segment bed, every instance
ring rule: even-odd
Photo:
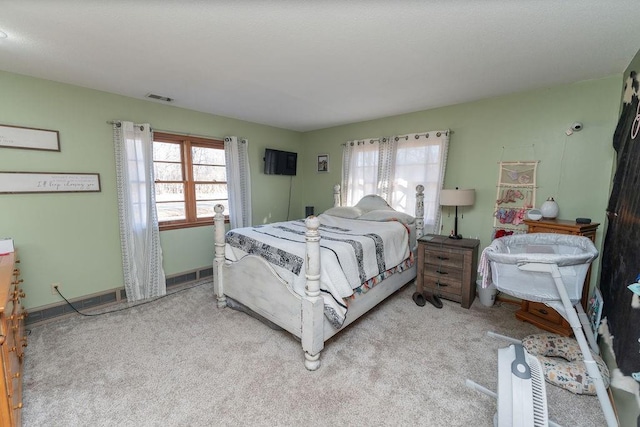
[[[334,207],[317,216],[311,216],[305,219],[225,231],[223,205],[216,205],[214,219],[215,250],[213,282],[218,308],[228,307],[232,301],[267,321],[287,331],[300,339],[304,355],[304,364],[309,371],[320,368],[320,355],[326,341],[416,277],[415,255],[417,238],[422,237],[424,226],[424,187],[420,184],[416,188],[416,208],[415,217],[394,210],[379,196],[367,195],[352,207],[340,206],[339,186],[334,186]]]

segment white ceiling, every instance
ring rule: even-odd
[[[149,92],[173,98],[175,106],[300,131],[306,131],[460,103],[500,95],[623,73],[640,47],[640,2],[636,0],[436,0],[341,1],[279,0],[195,1],[1,0],[0,5],[0,29],[9,36],[0,40],[0,70],[8,71],[143,99]]]

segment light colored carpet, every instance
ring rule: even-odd
[[[516,306],[504,304],[486,308],[476,300],[469,311],[452,302],[444,301],[444,308],[418,307],[411,301],[414,285],[408,285],[328,342],[321,356],[322,367],[313,373],[305,370],[300,343],[285,331],[274,331],[248,315],[229,309],[217,309],[210,282],[127,311],[92,318],[74,317],[32,328],[25,357],[23,426],[192,426],[237,425],[293,426],[304,425],[393,426],[491,426],[497,401],[465,386],[467,377],[495,391],[497,383],[497,349],[508,344],[485,335],[489,329],[516,338],[539,330],[514,318]],[[550,418],[564,426],[602,426],[604,422],[596,396],[579,396],[547,384]]]

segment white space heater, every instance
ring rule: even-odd
[[[498,390],[497,394],[470,380],[465,381],[468,386],[497,399],[497,412],[494,418],[494,427],[544,427],[556,424],[548,421],[548,416],[545,381],[541,365],[537,358],[526,352],[522,345],[513,343],[509,347],[498,349]]]
[[[541,365],[537,358],[526,352],[521,344],[514,344],[498,350],[498,426],[548,426],[548,417],[545,380]]]

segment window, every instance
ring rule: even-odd
[[[214,206],[219,203],[225,206],[225,212],[228,213],[228,198],[224,142],[219,140],[157,132],[153,134],[153,155],[156,204],[160,229],[164,230],[213,224]]]
[[[377,194],[384,198],[394,209],[413,215],[415,211],[415,188],[419,184],[424,186],[424,219],[426,232],[435,232],[440,218],[439,194],[443,183],[449,139],[447,130],[398,136],[390,138],[378,138],[350,141],[346,144],[343,153],[343,162],[342,197],[348,206],[355,204],[366,194]]]

